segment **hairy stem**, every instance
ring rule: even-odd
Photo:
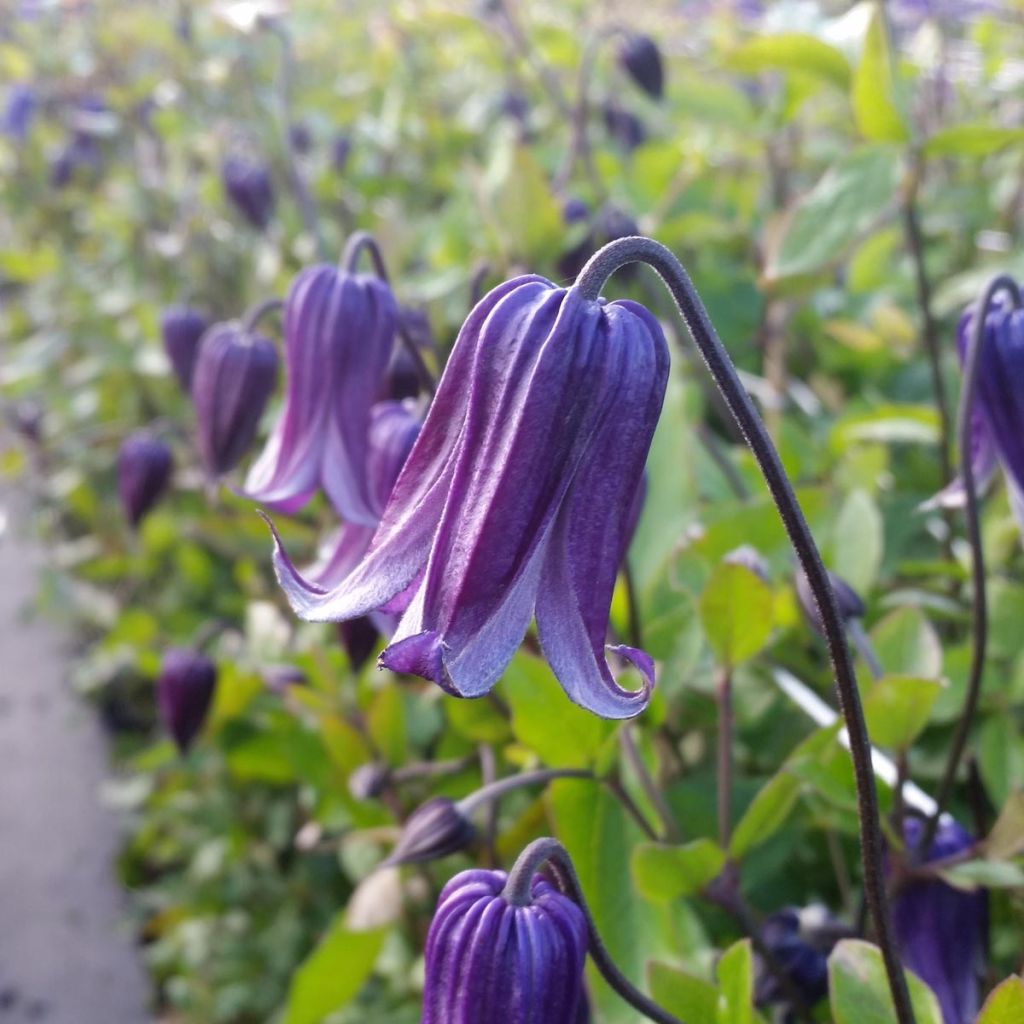
[[[242,319],[242,328],[245,334],[249,334],[253,332],[262,318],[272,312],[282,308],[284,304],[283,300],[275,298],[262,301],[248,310]]]
[[[595,779],[593,773],[584,769],[543,769],[508,776],[483,786],[457,802],[457,808],[467,818],[477,807],[491,803],[507,793],[516,789],[561,778],[572,778]]]
[[[871,749],[856,679],[845,637],[842,619],[822,559],[777,452],[705,310],[687,273],[670,249],[648,238],[633,237],[614,241],[595,254],[581,272],[576,284],[585,297],[596,300],[609,276],[618,268],[632,262],[645,262],[661,276],[676,303],[707,366],[758,463],[808,581],[821,616],[841,706],[846,723],[856,782],[864,885],[899,1024],[912,1024],[915,1018],[892,930],[882,864],[882,835],[871,758]]]
[[[1007,275],[999,275],[990,282],[977,303],[964,359],[963,378],[959,407],[958,434],[961,478],[964,486],[964,517],[967,536],[972,554],[972,651],[970,668],[963,706],[949,750],[946,764],[936,796],[936,809],[923,830],[918,849],[919,853],[926,852],[934,838],[941,813],[951,793],[979,700],[987,645],[987,604],[984,554],[980,528],[977,492],[971,455],[972,409],[978,382],[981,351],[985,341],[985,320],[994,300],[1001,291],[1006,293],[1016,309],[1021,309],[1021,294],[1016,282]]]
[[[534,874],[547,862],[560,890],[580,908],[586,921],[590,955],[604,979],[617,994],[647,1018],[660,1024],[684,1024],[678,1018],[669,1013],[638,990],[622,973],[611,958],[600,937],[585,898],[569,854],[561,843],[552,838],[539,838],[525,848],[517,859],[509,874],[503,894],[507,902],[515,906],[527,906],[531,901],[531,888]]]

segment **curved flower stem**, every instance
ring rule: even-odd
[[[629,237],[609,243],[589,260],[575,284],[585,297],[596,300],[609,276],[618,268],[632,262],[645,262],[661,276],[676,303],[707,366],[758,463],[808,581],[821,616],[841,706],[847,728],[856,783],[865,892],[885,966],[899,1024],[911,1024],[914,1020],[907,985],[893,936],[882,866],[882,837],[869,740],[854,669],[846,643],[842,620],[821,557],[777,452],[705,310],[688,274],[673,253],[661,244],[645,237]]]
[[[541,866],[548,863],[559,889],[579,907],[585,918],[588,934],[590,955],[602,976],[612,989],[628,1003],[649,1019],[660,1024],[684,1024],[680,1019],[669,1013],[634,987],[613,962],[598,933],[570,857],[564,846],[553,838],[546,837],[535,840],[521,852],[510,872],[503,893],[505,900],[514,906],[526,906],[530,904],[533,877]]]
[[[282,128],[282,148],[288,179],[305,228],[314,240],[319,258],[324,261],[327,257],[327,248],[319,226],[314,202],[306,182],[297,164],[291,142],[292,121],[291,116],[291,84],[294,67],[294,59],[290,37],[282,24],[272,19],[263,19],[263,25],[278,39],[281,49],[281,61],[279,75],[279,93],[278,98]]]
[[[243,331],[248,335],[253,332],[262,318],[272,312],[284,307],[284,301],[278,298],[271,298],[263,301],[250,308],[245,314],[241,322]]]
[[[339,260],[339,266],[348,273],[355,273],[360,257],[365,250],[369,253],[377,276],[386,284],[390,284],[390,280],[380,247],[373,235],[366,231],[356,231],[350,235],[346,242]],[[400,315],[398,325],[398,334],[403,344],[413,361],[422,385],[429,395],[433,396],[436,391],[436,384],[433,374],[427,365],[419,348],[407,330]]]
[[[927,850],[934,838],[940,816],[952,790],[980,696],[987,642],[987,604],[984,554],[980,528],[977,493],[971,456],[971,414],[978,381],[981,352],[985,341],[985,321],[990,307],[1000,291],[1006,291],[1016,309],[1021,309],[1022,297],[1016,282],[1006,274],[995,277],[987,286],[976,306],[967,350],[964,356],[963,378],[958,415],[958,436],[961,478],[964,486],[964,516],[967,536],[972,552],[972,656],[964,702],[950,747],[945,768],[936,795],[936,810],[926,824],[917,848],[919,852]]]
[[[729,666],[720,666],[715,672],[715,683],[718,725],[717,748],[717,795],[718,841],[723,850],[728,850],[731,836],[732,806],[732,741],[733,733],[732,672]]]
[[[593,773],[584,769],[543,769],[530,772],[525,772],[503,778],[485,785],[457,802],[456,806],[464,816],[468,816],[480,806],[495,801],[508,792],[526,786],[562,778],[596,779]]]
[[[488,859],[488,867],[493,868],[499,864],[496,843],[498,825],[498,804],[497,800],[492,800],[487,810],[483,844]],[[489,744],[481,743],[478,748],[481,777],[484,787],[491,785],[496,781],[496,760],[493,749]]]

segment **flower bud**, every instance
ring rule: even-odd
[[[313,137],[308,125],[304,122],[299,121],[291,124],[288,130],[289,142],[293,150],[300,155],[306,155],[312,150],[313,144]]]
[[[42,438],[43,408],[39,403],[31,399],[24,399],[16,403],[10,414],[10,421],[13,428],[27,441],[33,444],[38,444]]]
[[[277,664],[268,666],[262,670],[261,675],[264,683],[268,689],[279,695],[285,694],[291,686],[302,686],[307,683],[307,678],[304,672],[295,666],[287,664]]]
[[[792,991],[798,992],[806,1006],[812,1007],[826,996],[828,988],[828,957],[837,941],[853,932],[820,906],[811,906],[804,908],[788,908],[768,916],[763,923],[761,937],[764,946],[774,959],[776,968],[789,981],[787,986],[760,956],[755,958],[755,1003],[759,1006],[775,1004],[789,1006]]]
[[[125,439],[120,448],[117,461],[118,493],[125,515],[132,527],[136,527],[157,502],[168,484],[173,466],[172,454],[166,443],[145,432],[138,432]]]
[[[374,761],[360,766],[349,776],[348,783],[349,792],[356,799],[362,801],[376,798],[384,791],[391,779],[391,772],[387,765],[380,762]]]
[[[589,207],[585,201],[578,197],[570,197],[563,202],[562,211],[562,219],[565,224],[570,224],[586,222],[590,216],[590,211]]]
[[[185,306],[174,306],[166,308],[162,313],[160,320],[160,329],[163,345],[182,390],[188,395],[190,391],[192,378],[201,338],[208,326],[206,319],[197,311]]]
[[[200,456],[211,478],[219,477],[237,465],[253,441],[262,414],[275,386],[278,360],[275,348],[267,338],[246,330],[238,321],[216,324],[206,332],[201,341],[193,375],[191,392],[195,411]]]
[[[505,896],[506,873],[500,871],[472,870],[459,873],[442,890],[427,938],[422,1024],[577,1024],[584,1001],[583,971],[588,939],[586,922],[581,909],[538,874],[533,876],[529,901],[525,906],[511,903]]]
[[[275,207],[275,195],[269,169],[261,162],[235,154],[225,157],[221,167],[222,183],[226,194],[231,202],[253,227],[262,230],[268,226]]]
[[[647,137],[647,131],[643,122],[639,117],[613,101],[609,101],[603,105],[602,114],[606,130],[617,146],[627,154],[631,153],[645,142]]]
[[[638,86],[653,99],[661,100],[664,90],[664,74],[662,58],[659,48],[652,38],[644,34],[632,33],[624,37],[618,48],[617,56],[621,67]]]
[[[865,607],[861,598],[846,581],[832,572],[828,572],[828,577],[834,593],[841,620],[845,622],[851,619],[860,618],[864,615]],[[812,628],[820,635],[824,635],[824,626],[808,580],[802,569],[797,569],[795,576],[795,583],[798,600],[802,610]]]
[[[203,724],[211,702],[217,677],[217,670],[213,661],[198,651],[175,648],[165,653],[157,683],[157,699],[161,719],[182,753],[187,751]]]
[[[338,638],[347,655],[352,670],[358,673],[369,660],[377,648],[381,633],[370,616],[361,616],[337,624]]]
[[[385,866],[431,861],[448,855],[464,848],[475,838],[476,828],[455,802],[445,797],[432,797],[417,808],[404,823],[396,845],[384,862]]]
[[[6,104],[3,114],[0,118],[0,134],[4,134],[18,142],[25,142],[37,107],[37,97],[34,88],[27,83],[13,83],[8,91]]]
[[[346,166],[351,152],[352,146],[351,138],[347,133],[339,132],[334,139],[331,148],[331,164],[335,171],[342,172]]]

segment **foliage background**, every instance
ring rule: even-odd
[[[697,364],[679,357],[650,463],[650,495],[631,555],[646,643],[660,663],[658,696],[633,733],[687,846],[652,847],[605,785],[565,780],[504,799],[495,842],[420,869],[372,873],[409,811],[430,794],[463,795],[481,784],[481,757],[502,775],[530,766],[589,767],[626,790],[655,829],[658,816],[620,746],[620,729],[568,705],[544,664],[524,649],[490,700],[456,702],[427,685],[350,667],[332,629],[294,622],[271,579],[267,533],[249,505],[225,489],[209,501],[193,454],[191,410],[169,371],[156,331],[160,307],[183,299],[222,319],[284,289],[315,251],[287,189],[279,100],[280,46],[270,33],[244,28],[245,5],[102,1],[22,6],[0,26],[0,78],[34,83],[42,108],[25,144],[0,138],[0,385],[12,418],[31,400],[42,410],[42,441],[8,446],[3,468],[37,491],[54,567],[40,601],[82,637],[75,677],[111,723],[121,775],[110,792],[131,825],[120,865],[167,1019],[215,1024],[417,1021],[422,942],[438,887],[464,865],[509,861],[533,835],[554,832],[571,850],[601,930],[624,972],[696,1021],[722,996],[724,1020],[749,1020],[745,948],[715,962],[743,934],[698,892],[722,863],[714,837],[715,670],[722,661],[735,665],[734,848],[747,901],[761,912],[819,901],[852,919],[858,911],[853,774],[831,731],[817,731],[772,682],[780,664],[828,695],[825,652],[796,611],[789,546],[748,456],[729,433]],[[874,4],[663,4],[520,3],[480,5],[422,0],[388,4],[303,0],[284,18],[296,53],[291,112],[314,136],[299,166],[311,185],[330,251],[358,226],[380,239],[402,303],[425,308],[443,351],[455,340],[478,268],[489,285],[522,268],[560,278],[559,262],[587,230],[562,224],[561,204],[570,195],[623,210],[682,258],[767,419],[829,564],[868,600],[867,626],[891,680],[880,694],[861,664],[870,721],[922,787],[934,787],[961,700],[968,659],[966,560],[957,520],[917,510],[943,483],[944,442],[925,351],[918,269],[926,273],[948,400],[955,393],[954,318],[995,269],[1024,275],[1021,239],[1024,43],[1019,6],[890,3],[887,31]],[[1020,543],[1003,491],[998,488],[984,508],[993,627],[983,704],[972,743],[982,822],[959,791],[956,816],[984,832],[1006,807],[1024,829]],[[596,183],[577,165],[562,195],[552,189],[571,140],[567,118],[584,41],[595,26],[621,18],[656,37],[667,59],[667,97],[656,105],[626,80],[606,47],[595,61],[594,101],[613,97],[645,121],[647,141],[628,153],[591,118]],[[164,648],[208,638],[221,672],[214,710],[200,744],[181,760],[156,726],[151,686]],[[113,461],[121,438],[153,421],[176,448],[175,489],[133,537],[116,508]],[[277,217],[260,235],[228,208],[217,173],[222,155],[240,146],[271,162],[278,190]],[[1010,856],[981,863],[994,892],[991,982],[1020,967],[1021,865]],[[56,189],[49,174],[78,97],[102,94],[101,166]],[[355,799],[347,781],[361,764],[465,760],[457,774],[415,782],[384,801]],[[331,513],[322,504],[283,526],[292,547],[310,554]],[[654,277],[614,280],[606,291],[645,300],[678,332]],[[771,582],[721,568],[722,556],[746,542],[768,559]],[[309,685],[272,692],[262,674],[280,662],[300,667]],[[635,1019],[594,979],[595,1014],[609,1024]],[[343,170],[331,166],[331,142],[344,131],[352,146]],[[613,630],[627,630],[625,594],[613,608]],[[908,245],[907,211],[920,224],[921,246]],[[523,118],[508,114],[512,94],[524,100]]]

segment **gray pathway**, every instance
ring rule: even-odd
[[[124,923],[124,904],[111,867],[117,844],[117,821],[99,805],[98,791],[107,770],[104,739],[97,718],[71,691],[66,680],[67,662],[60,633],[49,623],[25,616],[36,589],[42,554],[26,532],[20,502],[0,490],[0,518],[8,520],[0,530],[0,1024],[143,1024],[151,1019],[145,1011],[148,983]]]

